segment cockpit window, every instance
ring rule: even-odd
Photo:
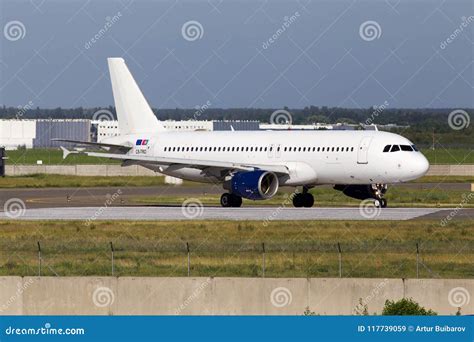
[[[398,145],[393,145],[390,152],[393,152],[400,151],[400,149]]]
[[[412,147],[408,145],[400,145],[401,150],[404,151],[411,151],[409,152],[413,151]]]
[[[411,147],[412,147],[414,151],[418,152],[419,151],[417,147],[415,146],[417,145],[411,145]]]
[[[389,152],[390,150],[391,145],[386,145],[383,150],[383,152]]]

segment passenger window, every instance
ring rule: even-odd
[[[391,145],[386,145],[383,150],[383,152],[389,152],[390,150]]]
[[[337,147],[336,150],[336,152],[339,152],[339,147]]]
[[[284,152],[287,152],[287,147],[284,147]]]
[[[406,145],[400,145],[401,150],[404,151],[411,151],[409,152],[413,151],[411,147],[412,146]]]
[[[300,153],[302,148],[300,147],[299,147],[298,150]]]
[[[334,152],[335,148],[333,146],[332,148],[332,152]]]
[[[390,152],[393,152],[400,151],[400,149],[398,145],[393,145]]]
[[[354,147],[352,147],[351,150],[352,153],[354,151]]]

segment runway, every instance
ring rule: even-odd
[[[392,208],[376,209],[372,207],[364,210],[357,208],[292,208],[270,207],[225,208],[210,206],[190,206],[186,207],[172,206],[163,207],[153,206],[134,206],[119,207],[77,207],[43,208],[26,209],[21,212],[17,213],[17,217],[12,217],[11,213],[0,212],[0,219],[35,220],[82,220],[90,222],[97,220],[132,220],[137,221],[168,220],[232,220],[236,221],[251,220],[270,222],[275,220],[390,220],[407,220],[423,218],[444,219],[455,209],[417,208]],[[463,209],[456,212],[453,219],[462,219],[465,215],[472,216],[474,209]]]

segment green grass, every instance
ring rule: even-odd
[[[63,165],[86,164],[118,164],[119,161],[103,158],[88,157],[87,155],[73,154],[69,155],[66,159],[63,159],[61,149],[22,149],[18,150],[6,151],[6,158],[8,156],[7,165],[21,164],[28,165],[37,164],[37,160],[42,160],[44,165]]]
[[[191,276],[239,276],[258,277],[262,275],[261,243],[266,242],[266,277],[338,277],[338,258],[336,243],[340,242],[343,252],[343,277],[364,277],[413,278],[416,274],[416,262],[415,245],[420,242],[421,260],[420,277],[461,278],[473,278],[474,242],[474,226],[468,221],[454,221],[442,228],[438,221],[423,221],[393,222],[339,221],[273,221],[266,226],[261,222],[197,221],[158,222],[96,221],[90,227],[79,221],[66,222],[54,221],[0,221],[0,275],[37,275],[37,241],[41,241],[43,264],[43,275],[71,276],[76,275],[110,275],[110,241],[114,242],[116,276],[185,276],[187,272],[187,259],[185,243],[189,243],[191,251]]]
[[[474,154],[472,149],[437,149],[433,150],[429,149],[423,149],[422,152],[426,157],[429,160],[430,164],[474,164]]]
[[[79,164],[117,164],[120,162],[108,159],[88,157],[84,155],[70,155],[66,160],[62,159],[62,151],[59,149],[28,149],[26,150],[21,150],[7,151],[8,164],[36,164],[37,160],[42,160],[44,164],[60,164],[64,165]],[[423,152],[431,164],[474,164],[474,153],[472,153],[472,149],[438,149],[434,150],[428,149],[423,149]]]
[[[146,176],[71,176],[63,175],[41,174],[32,174],[34,175],[22,176],[9,176],[0,178],[0,188],[35,188],[58,187],[113,187],[136,186],[149,186],[164,185],[164,177]]]

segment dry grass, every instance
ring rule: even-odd
[[[421,258],[425,266],[420,266],[420,277],[474,278],[474,226],[467,221],[452,222],[446,227],[441,227],[438,221],[422,221],[395,222],[331,221],[310,222],[306,221],[284,222],[272,222],[267,226],[255,221],[242,223],[225,221],[183,222],[96,222],[88,227],[82,222],[60,222],[56,221],[30,222],[0,222],[0,275],[33,275],[37,273],[37,258],[36,241],[41,241],[43,253],[43,275],[110,275],[110,255],[109,242],[113,241],[115,248],[116,274],[123,276],[185,276],[187,272],[187,259],[185,243],[189,243],[191,250],[191,274],[195,276],[262,276],[261,242],[266,243],[266,277],[338,277],[338,256],[335,244],[340,241],[343,251],[343,275],[350,277],[414,277],[416,270],[415,243],[420,242]]]

